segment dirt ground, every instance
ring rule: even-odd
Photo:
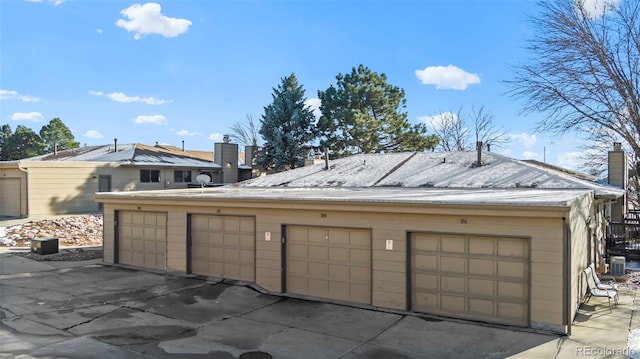
[[[74,248],[60,248],[59,253],[44,255],[32,253],[28,250],[16,252],[13,254],[40,261],[75,261],[102,258],[103,230],[102,215],[77,215],[52,218],[38,221],[32,221],[22,224],[5,227],[0,227],[0,246],[30,249],[32,239],[53,238],[58,238],[59,247],[76,247]]]

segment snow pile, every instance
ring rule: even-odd
[[[12,238],[7,238],[7,231],[5,227],[0,227],[0,245],[3,246],[15,246],[16,244],[15,240],[11,239]]]

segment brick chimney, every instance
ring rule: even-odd
[[[627,190],[628,186],[628,161],[626,153],[622,150],[622,146],[620,142],[614,142],[613,151],[608,151],[608,184]],[[614,204],[611,205],[611,222],[622,222],[627,212],[627,200],[626,195],[617,200]]]

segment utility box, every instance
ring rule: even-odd
[[[58,238],[44,238],[40,239],[31,239],[31,252],[42,255],[53,254],[58,253],[59,251]]]
[[[617,276],[621,276],[625,274],[625,257],[623,256],[614,256],[616,257],[611,257],[611,275]]]

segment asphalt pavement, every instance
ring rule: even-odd
[[[80,262],[38,262],[11,254],[10,250],[0,250],[0,358],[188,358],[342,358],[523,358],[587,358],[637,357],[640,347],[634,338],[635,328],[640,326],[634,313],[636,292],[620,291],[620,304],[610,312],[606,300],[595,297],[581,309],[573,325],[571,336],[561,336],[521,329],[398,312],[380,311],[263,293],[247,284],[217,279],[170,275],[149,271],[102,264],[100,260]]]

